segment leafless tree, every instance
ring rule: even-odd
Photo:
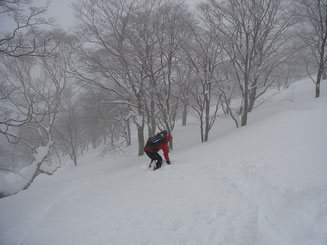
[[[289,88],[294,81],[307,77],[306,66],[305,62],[310,56],[307,51],[304,47],[302,43],[296,35],[292,35],[292,39],[295,39],[290,44],[287,49],[293,53],[287,61],[281,66],[276,69],[277,85],[279,90],[280,88],[286,89]],[[297,29],[295,26],[291,29]]]
[[[177,77],[176,82],[180,92],[180,98],[182,103],[181,107],[182,119],[182,126],[186,126],[190,107],[189,104],[191,100],[190,101],[191,92],[194,88],[195,84],[195,81],[191,79],[191,75],[192,71],[190,62],[188,62],[187,53],[189,52],[185,52],[186,57],[182,57],[183,64],[178,66],[176,71]]]
[[[0,0],[0,17],[6,24],[8,28],[3,30],[5,31],[0,34],[0,55],[13,56],[11,57],[32,56],[45,56],[52,52],[55,48],[54,42],[50,45],[50,36],[46,35],[47,34],[40,29],[43,27],[55,24],[54,23],[54,19],[45,17],[45,14],[48,9],[49,2],[40,7],[31,6],[31,1],[27,0]]]
[[[294,12],[296,17],[301,26],[297,27],[300,29],[299,34],[300,37],[309,49],[314,60],[316,67],[317,75],[315,80],[311,75],[309,71],[309,74],[312,80],[315,84],[315,96],[316,98],[320,96],[320,85],[324,72],[326,65],[327,56],[326,52],[327,46],[327,2],[324,0],[297,0],[295,3]]]
[[[36,177],[40,174],[47,174],[51,175],[54,173],[42,169],[42,165],[51,153],[54,144],[53,137],[53,132],[57,114],[61,101],[61,95],[66,83],[65,68],[62,67],[61,61],[59,57],[53,58],[43,58],[42,62],[43,72],[43,77],[39,80],[42,84],[38,84],[38,95],[43,98],[41,110],[39,114],[43,119],[38,121],[37,125],[39,129],[39,134],[45,139],[41,142],[43,143],[37,147],[33,146],[33,150],[35,153],[34,157],[35,159],[31,166],[34,170],[31,176],[29,176],[29,180],[23,188],[23,189],[27,189],[33,182]],[[24,139],[25,143],[29,140]]]
[[[68,154],[76,167],[78,163],[78,159],[82,153],[83,145],[83,141],[87,137],[83,137],[83,122],[81,116],[81,109],[78,105],[74,100],[74,93],[72,87],[67,87],[63,92],[62,100],[56,122],[54,131],[55,139],[57,148],[61,150],[64,154]]]
[[[144,60],[145,69],[147,80],[145,93],[149,102],[144,101],[146,111],[151,123],[149,134],[154,134],[155,124],[161,129],[166,128],[170,133],[174,129],[177,113],[178,106],[182,92],[181,87],[177,85],[181,68],[183,51],[182,48],[188,41],[191,35],[190,29],[191,15],[186,6],[181,2],[169,2],[153,1],[147,11],[140,11],[135,19],[137,34],[136,32],[131,41],[136,51],[143,47],[141,55],[139,57]],[[169,146],[172,148],[172,141]]]
[[[157,82],[158,76],[162,68],[159,64],[158,38],[156,32],[158,26],[155,22],[157,9],[160,2],[155,0],[144,2],[142,8],[135,8],[132,14],[130,30],[127,36],[128,41],[131,47],[132,48],[128,51],[133,53],[135,64],[138,64],[141,68],[142,73],[147,74],[144,77],[146,81],[143,93],[146,92],[142,97],[143,101],[143,108],[146,116],[146,120],[148,131],[148,136],[154,135],[156,130],[156,115],[155,94],[154,89]]]
[[[145,116],[142,102],[145,77],[144,67],[140,66],[134,51],[127,42],[127,35],[131,21],[132,9],[142,7],[137,5],[135,0],[125,1],[120,1],[116,0],[108,2],[103,0],[95,2],[87,0],[83,0],[74,5],[76,15],[80,22],[78,29],[80,38],[82,42],[78,49],[80,59],[78,65],[71,68],[76,77],[81,81],[89,83],[109,92],[114,95],[112,103],[124,105],[133,113],[133,120],[137,126],[138,132],[139,155],[143,155]]]
[[[101,118],[105,122],[109,132],[111,141],[110,146],[110,150],[114,150],[120,148],[125,142],[127,146],[131,145],[131,137],[130,120],[133,115],[134,114],[130,114],[130,110],[124,105],[112,103],[110,100],[106,100],[107,95],[103,100],[99,101],[98,110],[100,114]]]
[[[30,59],[30,57],[44,57],[50,55],[58,45],[58,39],[48,30],[42,30],[41,28],[47,26],[52,26],[55,21],[51,18],[45,18],[44,15],[48,8],[48,3],[41,7],[37,7],[31,6],[31,1],[27,0],[10,0],[6,1],[2,0],[0,3],[0,18],[7,24],[8,28],[3,30],[0,34],[0,77],[1,81],[0,86],[0,100],[4,105],[11,104],[15,107],[14,111],[10,110],[5,106],[1,107],[0,128],[0,134],[4,135],[10,143],[15,139],[10,134],[10,129],[21,127],[35,120],[36,108],[39,102],[39,98],[34,96],[35,89],[32,85],[33,78],[32,75],[36,59]],[[16,61],[14,58],[22,58]]]
[[[190,64],[190,68],[193,74],[192,79],[194,79],[194,87],[190,92],[195,103],[190,103],[191,106],[197,114],[200,121],[201,142],[207,142],[209,137],[209,132],[215,121],[219,106],[220,101],[214,92],[214,87],[218,80],[215,76],[222,49],[216,41],[214,34],[211,30],[202,30],[199,28],[193,30],[193,45],[188,48],[188,60]],[[214,109],[212,110],[212,105]]]
[[[175,68],[179,60],[179,55],[181,44],[186,38],[186,12],[182,4],[162,3],[158,0],[148,1],[99,1],[95,2],[84,0],[75,5],[75,12],[80,21],[79,34],[82,43],[77,50],[81,61],[72,70],[79,80],[92,84],[110,93],[111,97],[110,103],[129,109],[128,117],[132,115],[138,131],[139,156],[143,154],[144,142],[144,133],[145,123],[148,123],[149,134],[153,134],[157,126],[172,131],[174,126],[179,98],[179,91],[174,89],[175,77]]]
[[[259,0],[255,1],[249,0],[228,0],[220,1],[210,0],[200,6],[202,18],[205,22],[212,26],[212,30],[216,31],[216,37],[228,58],[227,62],[232,66],[238,83],[238,88],[242,95],[242,103],[240,107],[240,121],[239,125],[243,126],[247,124],[248,113],[252,110],[254,103],[275,81],[274,71],[291,56],[282,49],[286,44],[288,40],[287,32],[289,27],[293,24],[293,19],[287,12],[287,2],[280,0]]]
[[[0,86],[1,92],[1,104],[0,133],[7,138],[8,142],[16,143],[15,137],[13,137],[12,129],[20,127],[30,122],[34,122],[36,117],[36,109],[41,99],[33,94],[37,93],[35,85],[33,85],[32,70],[35,60],[28,58],[17,59],[1,56],[0,74],[1,78],[1,82]]]
[[[4,77],[3,81],[7,84],[10,92],[2,102],[1,121],[1,133],[7,137],[8,141],[14,144],[23,144],[31,153],[31,163],[28,167],[29,171],[25,177],[25,183],[22,189],[27,189],[39,174],[47,174],[51,175],[59,166],[52,171],[46,170],[43,166],[45,162],[49,161],[49,158],[53,151],[54,142],[53,131],[61,99],[61,95],[66,83],[65,66],[62,62],[59,54],[54,56],[34,60],[30,57],[3,57],[2,68],[4,68]],[[38,64],[42,71],[36,69]]]
[[[183,93],[177,85],[178,78],[178,72],[183,68],[182,64],[184,63],[182,59],[185,58],[183,52],[183,48],[189,41],[192,35],[191,29],[192,19],[191,14],[183,2],[176,2],[174,3],[168,3],[163,5],[158,8],[157,19],[158,28],[156,30],[156,35],[158,39],[160,59],[161,72],[158,80],[154,87],[156,98],[156,104],[159,110],[159,122],[161,122],[162,127],[166,128],[169,132],[172,132],[174,128],[177,114],[177,111],[181,96]],[[172,149],[172,141],[170,145]]]

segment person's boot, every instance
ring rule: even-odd
[[[162,163],[162,160],[157,160],[156,165],[154,168],[154,170],[155,170],[161,167]]]
[[[152,159],[148,167],[151,168],[152,166],[152,164],[154,160]]]

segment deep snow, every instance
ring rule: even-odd
[[[185,127],[177,126],[173,133],[175,149],[171,154],[172,166],[165,165],[159,170],[154,172],[147,169],[148,161],[146,156],[136,157],[136,145],[125,150],[125,154],[118,156],[102,155],[97,150],[90,152],[83,157],[79,166],[74,167],[69,162],[53,176],[40,176],[30,188],[13,196],[0,199],[0,245],[19,245],[96,244],[100,245],[139,244],[149,245],[158,244],[211,244],[232,245],[241,244],[290,245],[327,244],[327,96],[327,80],[322,84],[322,98],[314,99],[314,86],[309,80],[296,82],[290,89],[279,92],[273,90],[266,96],[273,96],[264,104],[253,111],[249,117],[249,125],[236,130],[231,119],[219,118],[212,130],[209,143],[199,144],[199,124],[194,120]]]

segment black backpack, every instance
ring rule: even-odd
[[[157,147],[162,144],[165,140],[165,135],[161,132],[148,139],[148,140],[145,146],[145,148],[149,148],[152,152],[156,152],[158,151]]]

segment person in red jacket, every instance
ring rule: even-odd
[[[156,166],[155,164],[154,170],[155,170],[161,167],[162,163],[162,158],[158,152],[159,150],[163,150],[164,156],[167,164],[170,164],[168,142],[170,142],[172,138],[172,136],[166,131],[168,130],[163,130],[163,131],[148,139],[144,149],[147,155],[151,160],[150,166],[148,167],[151,167],[151,163],[156,160]]]

